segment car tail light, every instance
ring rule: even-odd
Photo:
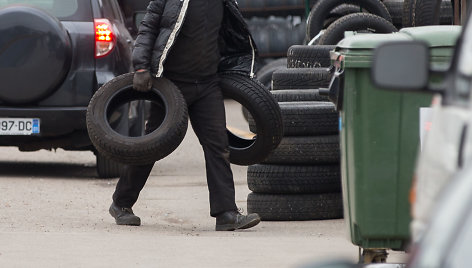
[[[107,19],[94,19],[95,39],[95,57],[98,58],[103,57],[109,54],[113,49],[115,45],[115,38],[110,21]]]

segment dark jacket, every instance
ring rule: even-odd
[[[161,77],[164,71],[164,62],[176,39],[185,18],[187,8],[189,0],[151,0],[147,8],[147,12],[141,23],[133,54],[133,62],[135,70],[142,69],[148,69],[157,77]],[[224,9],[223,20],[220,32],[219,41],[219,45],[222,57],[219,66],[219,71],[234,71],[246,73],[251,77],[254,77],[255,63],[257,52],[256,47],[245,22],[237,6],[235,0],[224,0]]]

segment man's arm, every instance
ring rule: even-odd
[[[151,0],[147,8],[147,12],[142,21],[139,27],[138,37],[136,38],[135,47],[133,51],[133,61],[134,69],[137,70],[143,69],[150,70],[152,51],[157,37],[160,31],[160,23],[166,0]]]

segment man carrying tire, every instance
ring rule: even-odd
[[[151,0],[147,8],[147,12],[141,24],[133,53],[133,63],[136,70],[133,81],[133,88],[138,91],[149,91],[152,86],[152,79],[168,78],[177,85],[186,100],[191,124],[203,148],[206,164],[207,181],[210,195],[210,215],[216,218],[216,231],[225,231],[250,228],[261,222],[258,214],[243,215],[239,213],[235,203],[235,194],[233,176],[230,168],[223,98],[219,85],[218,70],[233,71],[253,75],[256,52],[251,36],[234,0]],[[153,167],[153,164],[141,166],[125,165],[117,185],[109,212],[115,218],[117,225],[140,225],[140,218],[135,215],[131,208],[136,201]],[[162,115],[153,113],[148,121],[146,131],[155,127]]]

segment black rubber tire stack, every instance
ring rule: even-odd
[[[338,129],[338,115],[333,104],[327,101],[326,97],[319,95],[318,88],[327,87],[332,75],[332,70],[329,59],[329,52],[335,46],[291,46],[287,54],[287,68],[276,70],[272,77],[272,93],[280,106],[284,128],[284,133],[281,143],[262,163],[249,166],[247,176],[249,189],[253,192],[248,195],[247,206],[249,213],[258,213],[263,220],[269,221],[337,219],[343,217],[340,170],[340,155]],[[252,130],[255,126],[249,116],[249,125]]]
[[[367,32],[370,33],[390,33],[398,31],[396,27],[392,23],[388,21],[383,18],[373,14],[363,13],[354,13],[342,17],[331,24],[325,31],[319,40],[319,44],[326,45],[335,45],[344,38],[345,31]]]
[[[238,5],[240,10],[244,17],[251,17],[256,16],[260,17],[277,16],[300,16],[304,15],[305,11],[305,0],[238,0]]]
[[[307,19],[306,42],[308,42],[316,37],[318,37],[322,30],[333,24],[339,19],[351,14],[354,12],[368,12],[389,22],[393,22],[388,10],[384,3],[380,0],[317,0],[312,7]],[[357,9],[352,7],[358,7]]]
[[[258,49],[259,56],[262,58],[273,58],[284,57],[288,48],[293,45],[303,43],[305,36],[306,23],[304,18],[288,16],[289,17],[257,17],[247,18],[246,21],[248,25],[248,28],[252,35],[255,43]]]
[[[403,27],[411,27],[431,25],[453,25],[453,9],[452,4],[450,0],[404,0],[403,7],[403,13],[402,15]]]

